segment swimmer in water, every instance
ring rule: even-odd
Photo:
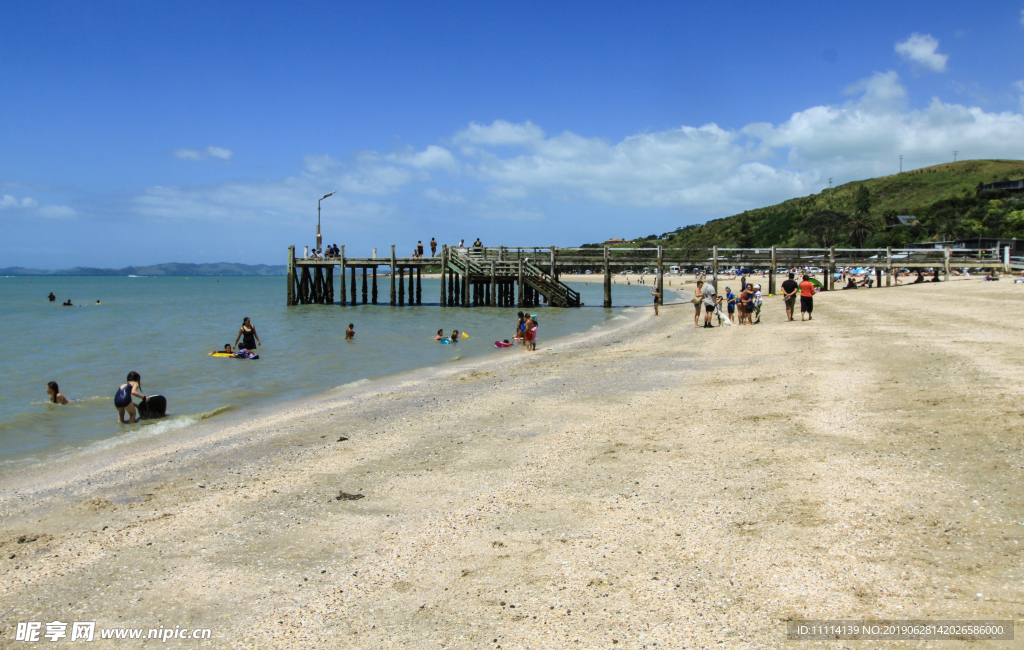
[[[132,399],[133,395],[144,400],[148,399],[141,391],[141,377],[137,372],[133,371],[128,373],[127,378],[125,383],[121,385],[115,395],[114,402],[118,412],[118,419],[119,423],[134,423],[138,421],[136,407]],[[124,420],[126,411],[130,417],[128,421]]]
[[[458,341],[459,335],[459,331],[457,330],[453,330],[450,339],[451,343],[457,343]]]
[[[61,394],[58,384],[54,381],[50,381],[47,385],[47,393],[49,397],[49,402],[62,405],[66,405],[70,402],[66,397]]]
[[[231,344],[225,344],[223,350],[217,351],[219,350],[215,350],[210,354],[217,354],[221,353],[228,354],[234,354]]]
[[[255,351],[258,345],[262,344],[254,327],[251,323],[249,317],[245,317],[234,344],[236,347],[241,339],[243,348]]]
[[[443,337],[444,339],[444,334],[443,329],[439,329],[436,336],[435,337],[434,341],[440,341]]]
[[[347,340],[354,339],[355,334],[354,329],[354,324],[350,323],[345,333],[345,339]]]

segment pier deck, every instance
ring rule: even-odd
[[[441,274],[440,306],[534,307],[543,304],[561,307],[582,307],[579,294],[559,279],[562,274],[600,273],[604,280],[604,307],[612,307],[612,273],[647,270],[655,276],[658,290],[663,293],[663,280],[666,268],[703,269],[716,283],[720,272],[737,269],[766,270],[769,276],[768,293],[775,294],[777,275],[782,269],[795,269],[802,273],[815,268],[814,274],[822,275],[822,289],[833,290],[835,269],[850,267],[871,270],[876,276],[876,287],[891,286],[895,270],[928,270],[935,279],[948,278],[953,268],[1010,269],[1009,249],[850,249],[828,248],[804,249],[770,247],[758,248],[623,248],[601,247],[562,248],[554,247],[487,247],[465,248],[443,246],[436,257],[396,257],[393,245],[389,257],[346,257],[342,246],[340,256],[296,258],[294,245],[288,248],[288,305],[313,304],[335,304],[334,269],[340,267],[339,305],[354,305],[361,304],[378,304],[378,271],[388,269],[390,306],[422,305],[422,273],[426,270]],[[362,270],[361,287],[357,276]]]

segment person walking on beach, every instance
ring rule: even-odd
[[[354,339],[355,332],[354,331],[354,324],[350,323],[345,333],[345,339],[347,340]]]
[[[657,286],[656,286],[649,291],[653,297],[653,301],[655,316],[659,316],[659,300],[661,295],[660,291],[657,290]]]
[[[432,237],[430,243],[431,255],[432,257],[436,256],[437,243],[435,238]]]
[[[802,276],[803,280],[799,285],[800,291],[801,315],[804,322],[804,314],[808,316],[807,320],[812,320],[814,288],[808,275],[805,274]]]
[[[234,344],[237,348],[240,339],[242,341],[242,348],[255,351],[261,343],[254,327],[251,323],[249,317],[244,317],[243,322]]]
[[[694,321],[695,327],[701,327],[699,321],[703,299],[703,289],[704,281],[701,279],[697,279],[696,288],[690,302],[694,305],[695,309]]]
[[[717,294],[713,282],[706,282],[703,287],[702,291],[703,301],[705,309],[705,319],[704,328],[713,328],[714,326],[711,321],[713,315],[715,311]]]
[[[118,422],[131,424],[138,421],[136,407],[132,399],[133,396],[141,398],[144,402],[147,398],[141,391],[141,377],[137,372],[133,371],[128,373],[126,382],[120,386],[114,397],[114,403],[118,413]],[[130,416],[129,420],[125,421],[125,412]]]
[[[49,397],[49,402],[54,404],[67,405],[69,401],[60,391],[58,384],[54,380],[47,383],[47,393]]]
[[[797,294],[799,287],[798,283],[794,279],[794,273],[788,273],[788,279],[782,282],[782,288],[786,312],[788,321],[793,321],[794,312]]]

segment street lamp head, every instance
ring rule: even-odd
[[[331,196],[337,192],[332,192],[323,196],[321,200],[328,198],[330,196]]]

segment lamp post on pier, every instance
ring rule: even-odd
[[[318,253],[322,250],[321,229],[321,221],[320,217],[321,211],[321,201],[331,196],[337,192],[332,192],[323,196],[318,202],[318,220],[316,240],[316,248]]]

